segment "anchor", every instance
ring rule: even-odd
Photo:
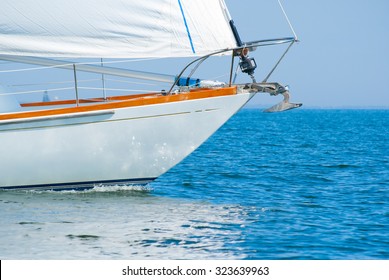
[[[290,93],[288,87],[289,86],[284,86],[278,83],[257,83],[253,82],[255,83],[246,84],[244,88],[244,89],[248,90],[252,92],[264,92],[268,93],[272,96],[275,96],[280,94],[283,95],[284,99],[282,101],[275,105],[269,108],[264,110],[264,112],[279,112],[293,109],[298,108],[302,106],[302,103],[293,103],[289,102],[290,97]]]

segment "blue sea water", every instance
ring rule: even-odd
[[[297,110],[269,115],[253,109],[244,109],[235,116],[192,155],[146,188],[112,187],[79,192],[52,192],[0,191],[0,259],[389,259],[389,110]]]

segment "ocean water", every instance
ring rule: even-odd
[[[253,109],[244,109],[235,116],[202,146],[180,164],[148,186],[141,188],[115,186],[75,192],[0,191],[0,259],[376,259],[389,259],[389,110],[310,110],[302,109],[269,115]]]

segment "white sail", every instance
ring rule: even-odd
[[[116,58],[149,57],[176,57],[199,56],[215,51],[231,47],[236,47],[236,42],[229,24],[229,14],[223,0],[108,0],[2,0],[0,12],[0,54],[42,57],[93,57]]]

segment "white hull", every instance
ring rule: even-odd
[[[169,170],[196,149],[244,105],[252,97],[254,93],[239,93],[239,94],[149,105],[136,106],[72,114],[18,120],[0,121],[0,188],[35,189],[48,189],[87,188],[102,184],[147,184]]]

